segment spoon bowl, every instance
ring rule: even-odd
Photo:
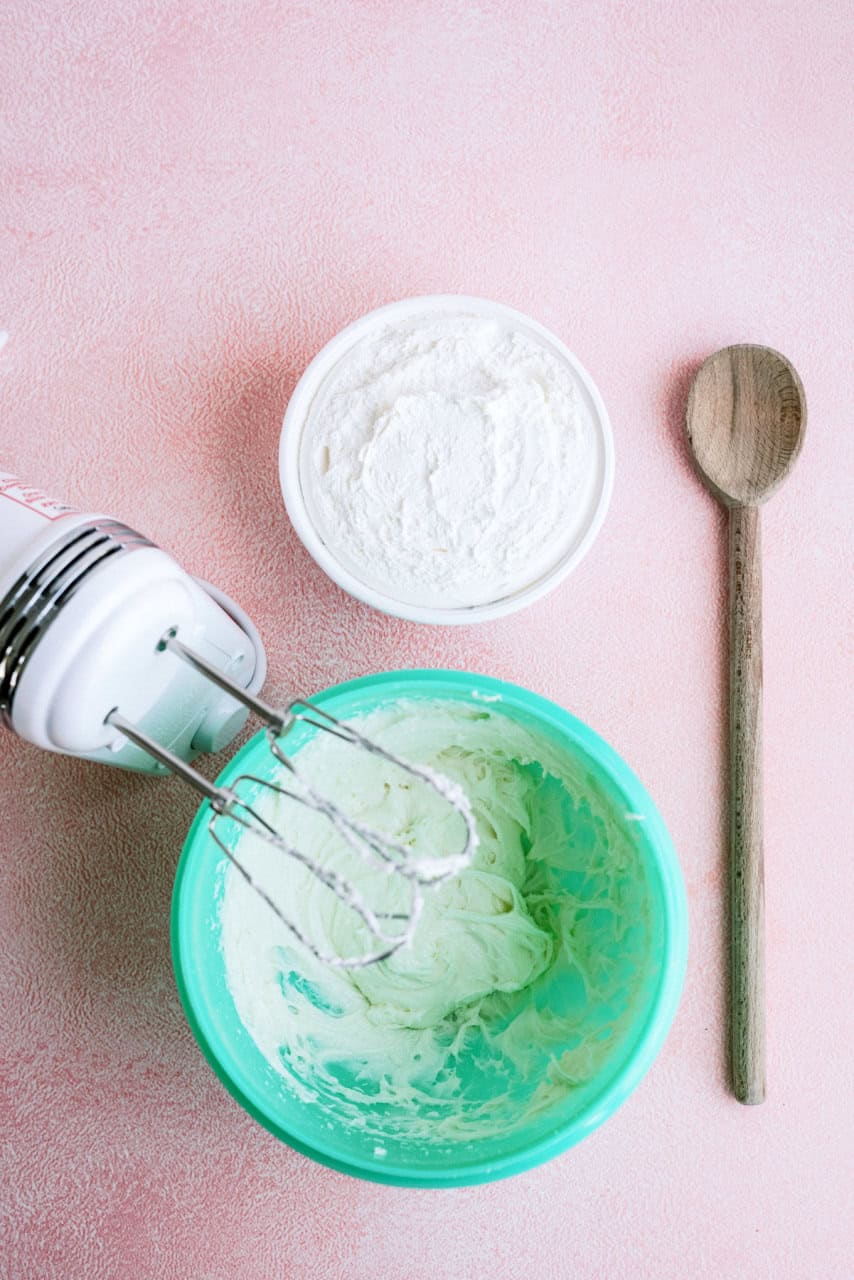
[[[749,506],[761,504],[778,488],[793,466],[802,446],[806,415],[805,395],[800,378],[792,364],[781,354],[765,346],[743,344],[722,349],[708,358],[697,372],[690,390],[687,412],[687,433],[692,455],[707,486],[724,504]]]

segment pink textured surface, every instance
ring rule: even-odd
[[[372,1280],[700,1277],[851,1277],[854,1267],[849,1195],[852,1183],[851,534],[851,7],[847,0],[536,2],[228,3],[224,0],[7,3],[0,10],[0,324],[12,337],[0,359],[1,463],[75,503],[121,515],[244,602],[270,642],[271,689],[311,689],[378,668],[422,664],[472,668],[521,682],[563,703],[602,732],[635,767],[660,804],[682,859],[692,911],[692,952],[684,1000],[663,1054],[630,1102],[588,1141],[548,1166],[503,1184],[447,1193],[403,1191],[350,1181],[289,1152],[242,1113],[208,1071],[183,1020],[171,978],[167,929],[172,870],[194,804],[178,786],[130,778],[2,740],[0,899],[0,1274],[25,1280],[126,1277]],[[614,502],[600,542],[571,581],[528,613],[478,629],[428,630],[390,620],[344,597],[316,569],[291,533],[276,489],[275,446],[286,398],[309,357],[347,320],[389,299],[427,291],[460,291],[503,299],[554,328],[594,374],[613,417],[618,462]],[[692,477],[680,435],[689,375],[710,350],[743,339],[781,348],[801,371],[810,404],[807,444],[793,477],[765,515],[769,1097],[762,1109],[741,1109],[726,1092],[723,1046],[723,517]]]

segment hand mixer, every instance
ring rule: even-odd
[[[176,773],[210,803],[209,831],[217,846],[299,942],[325,964],[355,968],[383,960],[412,940],[422,906],[424,889],[458,873],[470,862],[478,840],[468,798],[454,783],[426,767],[407,762],[309,702],[296,697],[278,710],[259,697],[267,666],[262,641],[250,619],[223,592],[188,575],[169,555],[119,521],[71,509],[0,471],[0,722],[19,736],[46,749],[151,773]],[[381,758],[433,790],[462,817],[464,835],[458,852],[418,857],[398,841],[353,819],[309,785],[283,747],[288,732],[298,721]],[[248,832],[297,861],[359,916],[370,944],[364,954],[342,957],[321,949],[251,875],[235,850],[239,833]],[[256,798],[267,793],[283,796],[323,815],[350,851],[370,868],[403,877],[408,891],[404,910],[374,910],[350,878],[295,848],[256,807]],[[263,721],[270,750],[292,786],[244,773],[229,787],[214,784],[189,764],[200,753],[221,751],[241,729],[251,711]]]

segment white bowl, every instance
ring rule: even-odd
[[[522,313],[498,303],[460,295],[431,295],[402,300],[376,309],[344,328],[313,358],[294,389],[284,417],[279,450],[279,468],[281,488],[290,520],[307,550],[330,578],[354,597],[390,615],[421,622],[445,625],[466,624],[493,619],[517,611],[551,591],[579,564],[592,545],[604,520],[613,487],[614,455],[612,434],[605,405],[589,374],[565,345],[542,325]],[[341,563],[324,541],[309,514],[301,483],[299,457],[303,432],[315,394],[336,363],[369,332],[424,313],[449,311],[480,315],[520,326],[537,336],[544,345],[570,368],[581,399],[582,410],[593,430],[596,450],[596,471],[586,510],[573,545],[559,557],[551,568],[523,588],[494,601],[468,606],[442,608],[409,603],[379,591],[364,582]]]

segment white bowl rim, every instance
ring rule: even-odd
[[[614,449],[611,425],[601,394],[582,363],[554,333],[525,313],[498,302],[462,294],[434,294],[405,298],[369,311],[343,328],[316,354],[302,374],[288,402],[281,429],[278,460],[280,485],[288,516],[303,545],[325,574],[353,597],[391,616],[437,625],[465,625],[503,617],[525,607],[551,592],[575,569],[593,545],[607,514],[614,483]],[[483,604],[442,608],[408,603],[369,586],[339,562],[323,540],[309,514],[300,482],[299,455],[303,428],[320,383],[348,349],[372,329],[419,313],[454,310],[498,318],[530,329],[563,357],[592,403],[594,428],[598,431],[603,463],[598,492],[591,506],[591,516],[572,549],[532,583],[500,599]]]

